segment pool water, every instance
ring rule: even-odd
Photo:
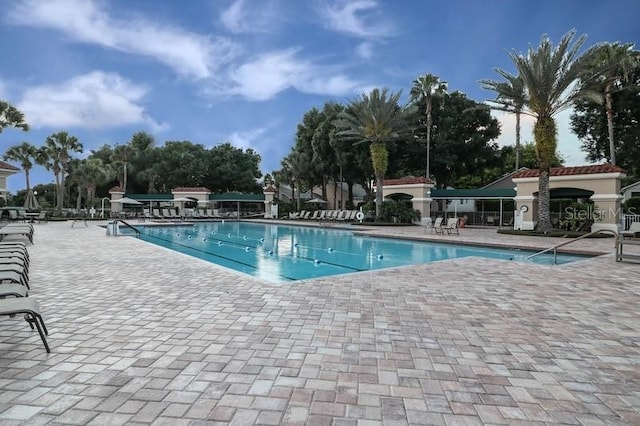
[[[177,226],[136,226],[142,240],[171,249],[272,282],[284,282],[430,262],[470,256],[475,256],[512,261],[522,261],[553,265],[553,254],[545,254],[537,256],[531,260],[524,259],[534,252],[529,251],[402,240],[358,236],[347,230],[240,222],[208,222]],[[558,255],[558,264],[584,259],[584,256]]]

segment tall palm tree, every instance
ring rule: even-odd
[[[410,93],[412,101],[420,102],[425,104],[426,148],[426,178],[429,179],[430,175],[430,153],[432,121],[433,98],[443,96],[447,90],[447,82],[441,81],[439,77],[431,74],[423,74],[413,81],[413,85]]]
[[[537,48],[530,47],[525,56],[514,51],[509,53],[509,57],[515,66],[524,85],[527,96],[523,113],[533,116],[535,120],[533,132],[539,167],[538,208],[538,232],[551,232],[549,178],[550,166],[557,150],[557,126],[554,118],[556,114],[570,107],[576,100],[585,99],[601,102],[603,96],[586,85],[576,84],[586,68],[593,59],[595,53],[599,47],[595,45],[580,55],[579,51],[587,38],[583,35],[574,40],[576,31],[572,30],[565,34],[555,48],[547,35],[543,35],[540,44]]]
[[[516,172],[520,167],[521,147],[520,139],[521,131],[521,115],[526,102],[526,92],[523,80],[520,76],[516,76],[504,70],[498,68],[494,70],[507,81],[479,80],[484,89],[491,90],[496,92],[496,99],[490,102],[490,108],[498,110],[508,112],[515,114],[516,121],[515,168]]]
[[[76,137],[70,135],[66,132],[58,132],[47,137],[44,146],[39,150],[38,155],[37,162],[42,165],[48,170],[53,171],[56,183],[57,195],[57,201],[56,210],[62,210],[64,201],[65,178],[69,170],[69,166],[71,159],[71,152],[82,153],[83,146]]]
[[[25,173],[26,183],[26,189],[28,193],[31,188],[30,185],[30,171],[33,167],[37,157],[37,148],[29,143],[27,142],[22,142],[21,144],[10,147],[4,154],[4,160],[19,162]]]
[[[634,43],[621,44],[617,43],[608,43],[600,46],[595,54],[593,66],[597,69],[603,69],[597,80],[603,84],[603,92],[605,103],[609,143],[610,160],[611,164],[616,164],[616,160],[614,134],[613,119],[614,115],[613,104],[613,93],[618,90],[622,83],[627,82],[631,73],[640,63],[640,52],[634,50]]]
[[[368,143],[369,147],[371,160],[376,179],[376,220],[378,221],[382,219],[383,187],[384,176],[388,167],[388,152],[387,145],[405,135],[408,130],[408,116],[413,110],[401,108],[398,103],[401,93],[390,93],[387,88],[380,90],[376,88],[368,94],[364,93],[350,103],[346,110],[339,114],[336,125],[338,136],[352,140],[354,144]]]
[[[130,161],[134,154],[134,149],[128,144],[123,145],[116,145],[113,151],[113,162],[116,168],[122,167],[122,174],[118,175],[119,186],[121,187],[122,191],[126,193],[127,188],[128,174],[128,166]]]

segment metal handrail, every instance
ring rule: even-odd
[[[548,252],[553,250],[554,254],[554,265],[558,264],[557,263],[557,248],[570,244],[574,242],[593,235],[601,233],[609,233],[613,234],[616,238],[616,245],[617,243],[619,234],[615,231],[606,229],[594,231],[578,237],[568,241],[565,241],[561,243],[535,253],[529,256],[525,257],[525,260],[528,260],[534,257]]]
[[[131,229],[135,232],[138,239],[140,239],[140,235],[141,235],[140,231],[122,219],[114,219],[115,223],[121,222],[123,224],[127,227]]]

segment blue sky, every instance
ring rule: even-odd
[[[571,28],[588,35],[587,46],[602,41],[639,42],[640,1],[634,0],[539,0],[534,2],[511,0],[350,0],[191,0],[187,1],[153,0],[38,0],[0,1],[0,97],[21,108],[32,128],[27,134],[10,128],[0,134],[0,152],[25,140],[39,147],[50,134],[64,130],[80,139],[87,154],[91,148],[126,143],[133,133],[142,130],[152,134],[159,145],[168,140],[185,140],[211,147],[226,141],[243,148],[254,148],[262,157],[261,169],[264,174],[276,169],[293,144],[296,127],[305,112],[330,100],[345,103],[372,87],[385,87],[408,94],[412,81],[420,74],[433,73],[449,83],[449,91],[460,90],[479,102],[493,97],[480,87],[477,80],[496,77],[495,66],[514,72],[506,54],[510,50],[523,52],[547,33],[555,43]],[[568,112],[559,117],[560,150],[569,165],[585,164],[579,143],[568,129]],[[498,116],[504,128],[500,144],[513,144],[513,116]],[[50,173],[38,166],[32,173],[33,184],[53,182]],[[8,189],[13,192],[25,187],[23,173],[9,178]],[[523,140],[531,140],[530,123],[524,122]]]

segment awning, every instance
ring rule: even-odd
[[[476,199],[480,200],[497,199],[513,199],[516,195],[516,191],[510,188],[488,189],[434,189],[436,188],[430,190],[430,198],[435,199],[455,200],[462,199]]]

